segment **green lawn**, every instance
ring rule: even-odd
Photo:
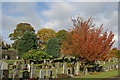
[[[82,76],[76,76],[75,78],[67,79],[60,79],[63,80],[80,80],[81,78],[85,78],[83,79],[88,78],[111,78],[115,76],[118,76],[118,70],[114,70],[112,71],[104,72],[100,72],[95,74],[91,74]]]

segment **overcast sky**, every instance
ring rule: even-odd
[[[29,23],[35,28],[36,32],[42,28],[50,28],[56,30],[54,31],[58,31],[62,29],[66,29],[66,30],[70,28],[72,22],[71,21],[71,17],[74,17],[78,15],[78,14],[85,19],[87,19],[92,16],[94,19],[93,23],[97,25],[95,26],[98,27],[102,24],[104,29],[108,29],[108,31],[113,31],[113,32],[115,35],[114,39],[116,40],[114,47],[118,45],[118,3],[116,2],[2,2],[2,8],[0,8],[0,11],[2,11],[2,14],[0,13],[2,16],[2,36],[4,41],[8,43],[10,43],[13,41],[9,40],[8,35],[13,32],[16,27],[17,24],[26,22]]]

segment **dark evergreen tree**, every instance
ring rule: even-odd
[[[28,51],[33,49],[37,49],[37,36],[33,33],[32,33],[29,31],[25,32],[24,34],[17,45],[18,55],[22,55],[24,53],[28,52]]]
[[[52,38],[48,40],[46,44],[46,46],[44,50],[47,54],[52,56],[55,57],[59,57],[60,49],[59,42],[56,38]]]

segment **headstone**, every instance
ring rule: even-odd
[[[17,57],[16,55],[16,59],[19,59],[18,55]]]
[[[117,63],[116,67],[118,70],[119,67]]]
[[[52,70],[48,69],[46,71],[46,76],[49,77],[50,77],[50,73],[51,71]]]
[[[66,74],[67,74],[67,66],[66,61],[63,65],[63,73]]]
[[[52,77],[53,73],[53,71],[50,71],[50,77]]]
[[[72,67],[72,72],[73,76],[75,73],[75,69],[76,68]]]
[[[8,59],[8,55],[5,55],[5,59],[7,60]]]
[[[30,71],[31,76],[29,77],[34,78],[36,77],[36,69],[31,69],[31,73]]]
[[[76,75],[80,74],[79,73],[80,68],[80,64],[77,60],[76,71]]]
[[[44,63],[46,63],[46,60],[44,60]]]
[[[88,70],[86,66],[85,65],[84,69],[83,73],[84,71],[84,75],[87,75],[88,74]]]
[[[0,78],[4,79],[7,79],[9,76],[8,63],[4,62],[0,62],[2,63],[1,68],[1,72],[0,72],[2,77]]]
[[[19,77],[19,69],[13,69],[13,78],[12,76],[13,80],[17,80]]]
[[[2,79],[5,80],[9,78],[9,70],[3,70]]]
[[[3,72],[3,71],[0,67],[0,80],[2,80]]]
[[[34,62],[31,62],[31,69],[35,68],[34,67]]]
[[[39,78],[45,78],[45,71],[41,69],[39,74]]]
[[[2,62],[1,69],[4,70],[8,70],[8,63],[4,62]]]
[[[28,71],[29,73],[31,69],[31,68],[30,64],[27,65]]]
[[[22,64],[22,70],[26,70],[27,68],[27,64]]]

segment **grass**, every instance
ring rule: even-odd
[[[85,79],[89,79],[87,78],[94,80],[96,78],[99,78],[97,79],[102,78],[100,79],[105,78],[111,78],[117,76],[118,76],[118,70],[112,70],[114,71],[102,72],[96,73],[82,76],[76,76],[75,78],[65,79],[59,79],[62,80],[79,80],[84,78]],[[92,79],[93,77],[94,79]]]
[[[110,62],[106,62],[106,64],[101,64],[98,66],[107,66],[115,64],[118,64],[116,63]]]

